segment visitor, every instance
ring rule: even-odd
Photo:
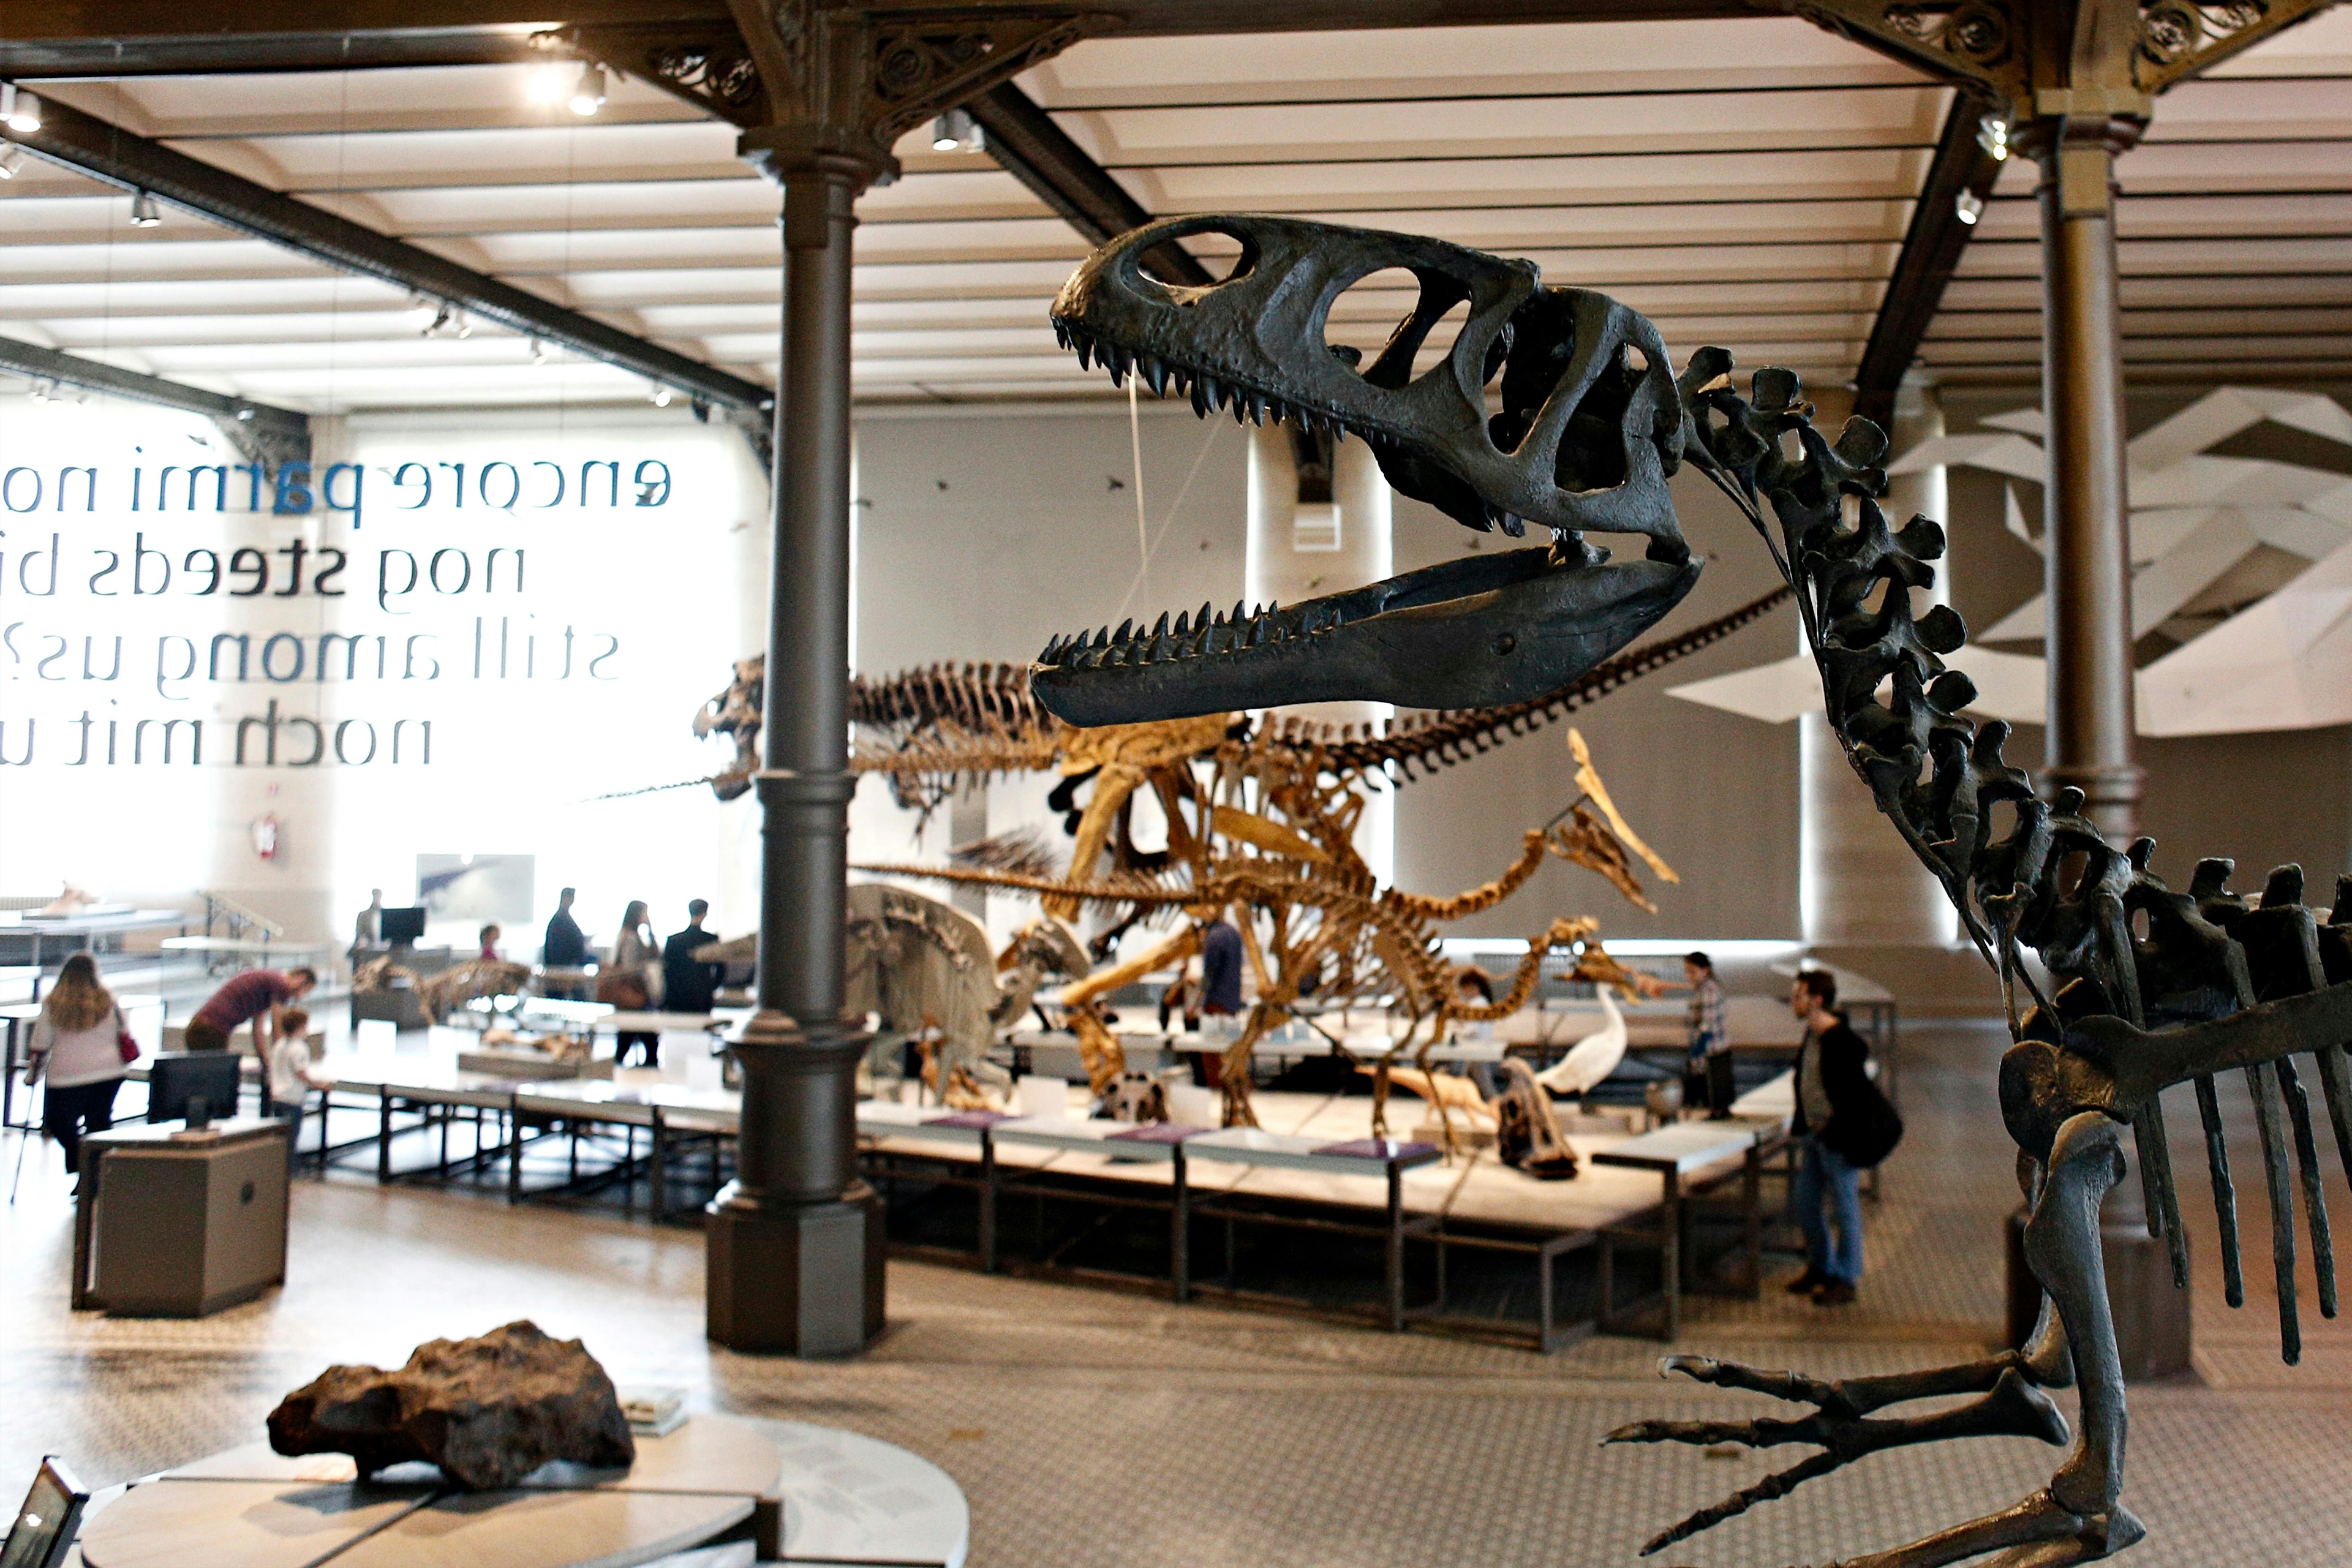
[[[1696,950],[1685,955],[1683,965],[1685,982],[1692,993],[1686,1013],[1686,1057],[1684,1079],[1684,1104],[1686,1110],[1710,1106],[1718,1119],[1729,1115],[1731,1056],[1726,998],[1708,953]],[[1718,1107],[1712,1104],[1717,1098],[1725,1102]]]
[[[498,946],[502,935],[502,929],[495,923],[482,925],[478,933],[480,948],[478,957],[482,962],[497,963],[504,961]]]
[[[190,1052],[227,1049],[234,1031],[250,1022],[254,1028],[256,1052],[265,1058],[278,1031],[285,1007],[307,995],[317,985],[316,973],[306,965],[283,972],[259,968],[238,973],[215,991],[190,1020],[184,1033],[184,1047]]]
[[[1162,990],[1157,1006],[1159,1027],[1163,1034],[1169,1032],[1171,1020],[1180,1020],[1184,1033],[1197,1033],[1200,1025],[1201,1003],[1199,984],[1189,964],[1180,965],[1177,975]]]
[[[347,956],[354,972],[383,946],[381,920],[383,910],[382,889],[372,889],[370,903],[356,917],[353,942]]]
[[[691,954],[717,940],[702,925],[709,907],[707,901],[697,898],[688,903],[689,926],[667,939],[662,954],[665,988],[664,1009],[675,1013],[707,1015],[712,1007],[722,973],[722,965],[695,961]]]
[[[1232,1016],[1242,1010],[1243,940],[1237,929],[1221,916],[1207,926],[1202,933],[1201,965],[1202,1013],[1212,1016]]]
[[[650,1011],[660,1000],[657,943],[650,924],[648,905],[642,900],[628,902],[608,963],[600,973],[594,998],[623,1012]],[[619,1033],[614,1058],[616,1067],[628,1066],[632,1055],[642,1051],[645,1067],[659,1067],[658,1033],[633,1030]]]
[[[1802,970],[1791,984],[1791,1009],[1805,1029],[1796,1070],[1797,1101],[1792,1131],[1801,1141],[1799,1165],[1790,1190],[1790,1204],[1807,1244],[1807,1268],[1786,1288],[1792,1294],[1810,1294],[1818,1305],[1834,1306],[1853,1303],[1864,1267],[1859,1172],[1885,1151],[1871,1155],[1857,1148],[1854,1140],[1867,1136],[1874,1101],[1883,1104],[1867,1075],[1868,1047],[1834,1009],[1837,989],[1833,976],[1818,970]]]
[[[264,1057],[265,1073],[261,1114],[289,1122],[288,1154],[289,1173],[292,1170],[310,1089],[331,1088],[332,1079],[313,1071],[309,1047],[310,1014],[299,1007],[288,1007],[280,1016],[275,1040]]]
[[[1466,965],[1455,973],[1455,1005],[1462,1009],[1492,1007],[1494,1001],[1492,978],[1475,965]],[[1494,1024],[1491,1020],[1464,1019],[1456,1022],[1454,1037],[1458,1042],[1488,1042],[1494,1037]]]
[[[558,910],[547,924],[542,944],[541,963],[546,970],[581,970],[590,962],[585,936],[571,913],[577,890],[567,887],[561,891]],[[566,977],[548,987],[550,994],[573,995],[576,991],[576,977]]]
[[[80,1138],[110,1128],[112,1104],[128,1067],[120,1043],[129,1037],[117,1001],[100,980],[94,959],[86,952],[67,958],[31,1030],[26,1083],[47,1082],[41,1127],[62,1149],[66,1173],[78,1173]]]
[[[1239,1013],[1242,1005],[1243,941],[1239,931],[1220,914],[1202,930],[1201,957],[1200,1013],[1205,1016],[1230,1016]],[[1196,1086],[1222,1089],[1223,1057],[1205,1051],[1192,1054],[1190,1063]]]

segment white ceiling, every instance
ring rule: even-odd
[[[1679,356],[1706,342],[1842,383],[1860,356],[1950,98],[1899,67],[1793,17],[1727,22],[1583,25],[1087,42],[1030,73],[1021,84],[1150,212],[1266,211],[1417,231],[1537,260],[1549,279],[1604,289],[1654,317]],[[734,132],[642,83],[618,79],[593,121],[532,99],[544,67],[490,67],[56,83],[56,98],[763,384],[774,376],[780,288],[775,192],[733,157]],[[0,191],[0,332],[221,391],[312,409],[637,399],[645,383],[484,327],[466,339],[419,336],[431,315],[404,295],[168,208],[160,226],[131,228],[128,196],[33,161]],[[2335,12],[2166,97],[2147,143],[2124,160],[2121,229],[2130,366],[2178,374],[2341,374],[2352,336],[2352,16]],[[1108,386],[1055,349],[1044,312],[1086,243],[985,155],[938,154],[920,132],[900,145],[908,175],[860,204],[854,384],[869,402],[1106,394]],[[2032,170],[2010,169],[1971,245],[1925,357],[1953,380],[2031,380],[2040,341]],[[1362,289],[1342,301],[1339,332],[1369,345],[1403,309],[1403,295]]]

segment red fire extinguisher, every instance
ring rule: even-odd
[[[280,825],[274,813],[266,813],[261,816],[254,820],[250,828],[254,849],[259,858],[265,861],[274,861],[279,853]]]

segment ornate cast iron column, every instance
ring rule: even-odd
[[[842,1018],[846,818],[854,781],[846,772],[850,506],[850,313],[855,200],[866,187],[898,177],[892,145],[899,135],[1111,24],[1111,17],[1001,7],[950,14],[804,0],[730,0],[730,19],[583,25],[544,35],[545,44],[636,75],[742,128],[738,152],[783,187],[783,325],[773,446],[773,546],[761,770],[754,784],[764,818],[757,1013],[733,1047],[743,1073],[738,1175],[708,1211],[707,1326],[710,1340],[733,1349],[824,1356],[856,1352],[881,1331],[885,1320],[883,1206],[856,1172],[853,1073],[867,1042],[859,1021]]]
[[[884,1208],[856,1172],[853,1074],[870,1037],[842,1016],[847,805],[856,782],[846,771],[850,492],[850,302],[854,202],[871,174],[854,159],[793,147],[790,136],[751,130],[740,145],[783,186],[783,324],[774,448],[772,566],[762,766],[755,785],[761,805],[763,861],[757,1012],[734,1046],[743,1081],[737,1177],[709,1209],[708,1335],[730,1348],[833,1356],[859,1351],[884,1328]]]
[[[2126,843],[2137,830],[2144,773],[2137,764],[2125,412],[2115,226],[2114,156],[2137,142],[2145,120],[2096,113],[2040,119],[2021,140],[2042,168],[2038,190],[2043,263],[2043,387],[2050,478],[2045,489],[2048,702],[2047,776],[2052,788],[2073,785],[2085,792],[2088,814],[2110,838]]]

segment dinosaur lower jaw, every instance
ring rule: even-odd
[[[1217,616],[1196,626],[1186,616],[1143,632],[1129,626],[1054,640],[1032,666],[1032,689],[1044,707],[1066,722],[1089,727],[1326,700],[1370,700],[1427,708],[1468,708],[1516,701],[1563,687],[1656,623],[1686,595],[1700,573],[1696,561],[1609,563],[1605,554],[1570,539],[1552,547],[1466,557],[1341,594],[1250,615]]]

